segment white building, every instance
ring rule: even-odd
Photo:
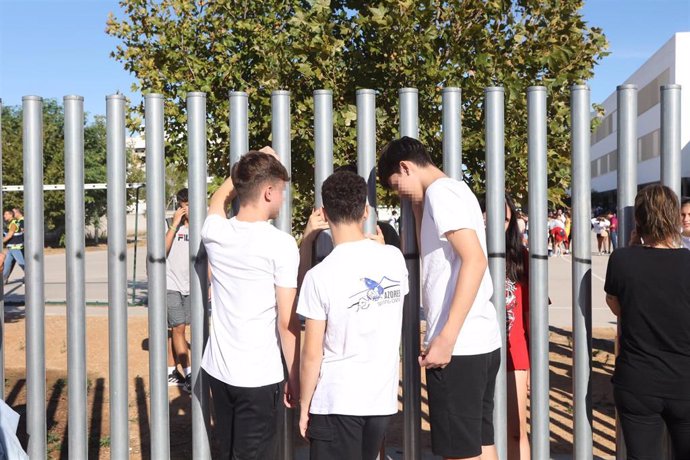
[[[681,32],[674,35],[623,83],[637,85],[638,91],[638,151],[637,166],[638,182],[640,186],[660,181],[660,86],[668,84],[681,84],[681,118],[682,194],[686,196],[690,195],[690,32]],[[591,139],[591,162],[592,190],[596,192],[604,192],[601,197],[604,205],[608,207],[615,207],[615,193],[617,186],[617,98],[614,90],[602,104],[606,114]]]

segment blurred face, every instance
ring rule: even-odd
[[[683,234],[687,236],[690,235],[690,204],[686,204],[681,207],[681,218],[682,230]]]
[[[14,217],[12,212],[8,211],[4,211],[3,216],[4,220],[8,222],[12,220],[13,218]]]
[[[507,205],[506,204],[505,216],[504,231],[506,231],[507,232],[512,214],[509,206]]]
[[[274,219],[278,217],[284,200],[284,193],[286,186],[286,182],[281,180],[272,183],[264,189],[264,195],[269,207],[269,218]]]
[[[418,202],[422,201],[424,192],[421,183],[415,175],[405,171],[393,174],[389,179],[390,187],[402,198],[407,198],[414,202]]]

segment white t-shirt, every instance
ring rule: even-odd
[[[323,261],[306,273],[301,289],[297,312],[307,318],[327,321],[324,339],[324,354],[319,378],[309,411],[314,414],[334,414],[362,416],[395,414],[398,408],[399,354],[401,335],[403,300],[408,291],[408,276],[404,258],[399,250],[393,246],[380,244],[370,240],[338,244]]]
[[[682,246],[686,248],[686,249],[690,249],[690,236],[687,236],[681,235],[681,242]]]
[[[606,219],[600,220],[597,218],[595,218],[591,220],[595,233],[598,235],[603,231],[601,230],[607,230],[610,225],[610,222]]]
[[[284,381],[284,375],[276,321],[277,315],[275,286],[296,288],[299,257],[297,246],[292,236],[277,229],[267,222],[244,222],[233,218],[228,220],[218,215],[208,215],[200,233],[207,252],[212,274],[212,326],[201,365],[211,376],[230,385],[241,387],[258,387]]]
[[[427,346],[441,331],[447,320],[458,276],[462,262],[444,235],[450,231],[465,229],[475,230],[485,256],[487,252],[485,229],[481,210],[476,198],[466,184],[449,178],[441,178],[432,183],[426,190],[421,230],[422,288],[423,305],[426,313],[427,327],[425,342]],[[501,339],[495,309],[491,301],[493,290],[490,274],[487,268],[472,306],[462,326],[453,351],[453,355],[473,355],[489,353],[501,347]]]
[[[171,248],[166,259],[166,289],[179,292],[183,295],[189,295],[190,291],[190,277],[189,240],[189,227],[186,225],[181,225],[176,231]]]

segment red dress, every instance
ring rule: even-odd
[[[530,366],[528,333],[529,327],[529,285],[528,276],[516,282],[506,279],[506,304],[507,342],[507,371],[522,370],[529,370]]]

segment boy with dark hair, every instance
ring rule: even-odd
[[[268,221],[278,217],[289,175],[270,147],[245,154],[233,167],[231,175],[212,196],[207,217],[201,233],[212,273],[212,327],[201,365],[209,377],[215,411],[215,427],[221,458],[271,460],[276,458],[276,428],[282,400],[290,408],[299,401],[299,343],[300,325],[294,310],[299,255],[294,238],[272,226]],[[226,210],[236,193],[239,199],[239,211],[235,217],[227,219]],[[281,398],[285,377],[281,352],[287,366],[288,376]]]
[[[493,290],[488,268],[484,224],[478,201],[466,184],[449,178],[434,165],[422,143],[407,136],[391,142],[382,149],[378,163],[378,174],[382,185],[397,192],[400,196],[411,201],[416,224],[422,264],[422,294],[427,322],[425,344],[419,358],[420,365],[426,368],[432,443],[432,452],[447,459],[497,459],[493,436],[493,408],[495,380],[499,365],[501,341],[495,310],[491,302]]]
[[[183,385],[185,390],[191,393],[191,369],[189,347],[185,333],[186,327],[191,321],[191,310],[189,264],[189,248],[188,189],[184,188],[178,191],[176,195],[177,208],[165,236],[166,262],[166,282],[167,318],[170,331],[168,347],[168,379],[169,385]],[[178,363],[183,371],[182,375],[177,368]]]
[[[403,256],[397,248],[373,241],[364,234],[363,225],[368,213],[366,203],[367,189],[365,180],[353,172],[337,172],[327,178],[322,187],[323,213],[331,231],[335,247],[324,260],[306,273],[299,296],[298,313],[306,318],[304,347],[302,352],[300,433],[310,440],[310,459],[355,459],[372,460],[377,457],[388,422],[398,407],[397,393],[403,300],[408,291],[407,272]]]

